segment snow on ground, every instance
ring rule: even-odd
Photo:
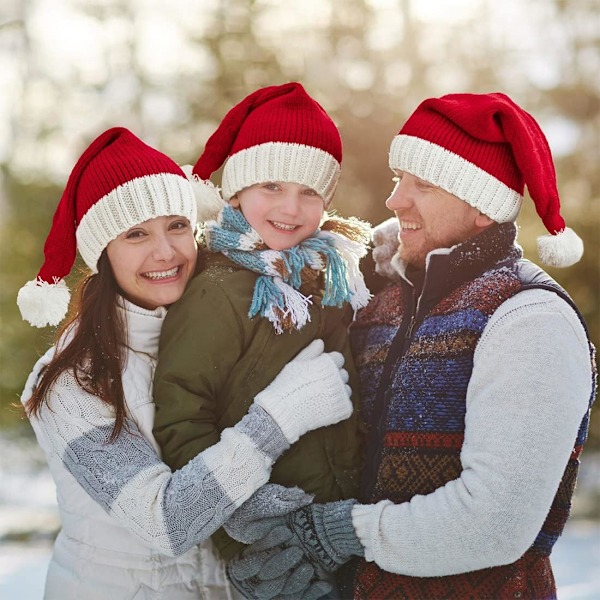
[[[34,439],[21,436],[15,438],[0,430],[0,532],[0,600],[38,600],[42,598],[45,578],[54,536],[59,526],[59,519],[56,505],[54,485],[45,464],[43,456]],[[574,517],[569,522],[552,555],[552,561],[557,582],[559,600],[600,600],[600,521]],[[586,496],[576,497],[575,506],[585,507],[598,499],[600,459],[589,454],[578,484],[578,493]]]

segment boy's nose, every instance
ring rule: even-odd
[[[300,209],[300,205],[302,198],[300,194],[293,191],[289,191],[291,192],[286,193],[282,203],[281,209],[282,213],[288,215],[292,216],[297,215]]]

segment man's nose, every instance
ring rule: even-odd
[[[402,181],[397,182],[392,192],[386,201],[387,208],[393,211],[405,209],[411,206],[412,202],[409,189],[407,183],[401,180]]]

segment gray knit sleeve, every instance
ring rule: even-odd
[[[179,555],[208,537],[257,489],[267,481],[273,461],[289,446],[279,428],[267,413],[259,407],[252,408],[247,416],[235,427],[224,431],[219,442],[201,453],[180,470],[173,473],[158,457],[150,444],[141,434],[133,422],[128,421],[116,441],[109,441],[114,421],[108,408],[97,398],[84,392],[70,374],[63,374],[55,385],[48,406],[44,407],[34,427],[45,439],[43,446],[60,457],[64,465],[92,498],[125,527],[153,547],[171,555]]]

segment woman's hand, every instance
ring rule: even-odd
[[[300,436],[311,430],[336,423],[349,417],[352,413],[352,404],[350,400],[351,390],[348,384],[348,373],[343,369],[344,357],[338,352],[325,353],[323,340],[315,340],[286,365],[272,383],[255,397],[255,403],[260,406],[275,420],[290,444],[298,440]]]

